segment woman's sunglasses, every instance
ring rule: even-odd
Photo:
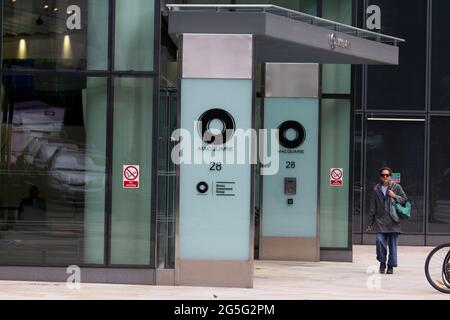
[[[392,176],[389,174],[382,174],[380,175],[382,178],[386,178]]]

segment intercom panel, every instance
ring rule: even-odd
[[[285,178],[285,185],[284,183],[285,189],[285,195],[290,196],[298,195],[297,194],[297,178]]]

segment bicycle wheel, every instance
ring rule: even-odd
[[[447,288],[450,289],[450,250],[449,250],[446,256],[443,264],[443,268],[444,282]]]
[[[437,247],[431,251],[426,260],[425,267],[425,271],[426,277],[431,286],[440,292],[450,294],[450,262],[450,243],[448,244],[444,244]]]

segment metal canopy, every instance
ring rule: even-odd
[[[169,14],[169,33],[173,36],[185,33],[217,34],[251,34],[255,36],[256,58],[259,63],[271,62],[276,63],[321,63],[344,64],[386,64],[397,65],[399,61],[399,51],[398,44],[405,40],[357,28],[277,6],[271,5],[194,5],[168,4]]]

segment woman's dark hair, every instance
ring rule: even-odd
[[[382,167],[381,169],[380,167],[379,173],[380,177],[384,170],[385,171],[389,171],[389,172],[391,176],[393,172],[391,168],[387,167]]]

